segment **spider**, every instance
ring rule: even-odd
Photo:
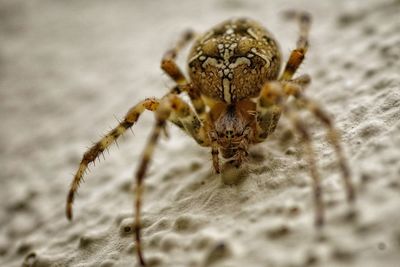
[[[216,173],[222,172],[227,168],[240,168],[248,156],[249,146],[265,141],[275,129],[282,113],[288,117],[304,146],[313,186],[313,194],[315,206],[315,224],[318,228],[324,224],[324,208],[321,193],[320,177],[316,167],[316,161],[308,128],[299,115],[299,108],[306,109],[327,128],[327,137],[334,149],[337,156],[349,204],[355,200],[355,192],[351,181],[349,168],[342,149],[339,133],[334,126],[333,121],[326,111],[316,102],[304,95],[304,90],[311,82],[310,75],[293,76],[303,61],[308,48],[308,37],[312,17],[306,12],[290,11],[285,13],[288,18],[297,20],[300,26],[300,32],[296,47],[291,53],[281,75],[281,54],[277,43],[269,31],[257,22],[246,18],[237,18],[225,21],[196,38],[188,57],[188,71],[190,80],[186,77],[176,63],[177,54],[190,41],[196,37],[192,31],[185,32],[173,48],[167,51],[161,60],[161,67],[176,83],[163,98],[147,98],[131,108],[119,125],[112,130],[85,152],[73,180],[67,197],[66,214],[68,219],[72,221],[72,207],[75,194],[89,164],[97,159],[101,153],[128,129],[134,125],[145,110],[153,111],[155,115],[155,123],[146,145],[135,175],[136,181],[134,236],[138,260],[141,266],[147,265],[142,253],[141,234],[141,204],[143,192],[143,181],[158,140],[168,121],[173,123],[189,135],[201,146],[211,148],[213,167]],[[180,93],[187,93],[191,101],[191,106],[180,98]],[[224,166],[220,166],[220,154],[225,159]],[[290,105],[289,96],[298,105]]]

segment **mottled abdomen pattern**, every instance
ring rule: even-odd
[[[193,84],[202,94],[210,98],[230,103],[234,103],[242,99],[257,96],[263,84],[268,80],[276,80],[280,71],[281,55],[277,44],[270,33],[258,23],[252,20],[240,18],[226,21],[218,25],[198,39],[194,44],[189,55],[189,74]]]

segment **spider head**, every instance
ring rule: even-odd
[[[241,162],[243,157],[247,156],[247,150],[253,130],[254,124],[254,112],[252,112],[255,108],[255,104],[247,100],[231,104],[229,104],[222,102],[217,103],[212,109],[210,113],[213,129],[211,132],[211,139],[218,144],[222,156],[227,159],[231,158],[235,161]]]

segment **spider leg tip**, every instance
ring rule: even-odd
[[[66,215],[67,219],[70,221],[74,220],[73,219],[73,216],[71,207],[69,206],[67,206]]]

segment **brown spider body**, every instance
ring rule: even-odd
[[[207,100],[208,105],[212,107],[210,113],[212,129],[209,137],[217,141],[222,156],[227,159],[231,159],[230,163],[239,167],[247,155],[248,145],[254,142],[253,134],[257,131],[255,123],[256,104],[249,99],[258,96],[263,86],[268,81],[277,79],[280,71],[281,63],[281,55],[277,43],[270,33],[257,22],[249,19],[240,18],[225,21],[209,30],[195,41],[188,58],[188,68],[193,87]]]
[[[282,113],[292,122],[294,129],[299,135],[304,146],[312,180],[316,213],[315,222],[317,226],[322,226],[324,219],[324,208],[321,196],[320,177],[316,167],[316,162],[311,137],[306,124],[298,115],[296,108],[303,107],[313,114],[315,118],[321,121],[327,130],[327,137],[334,148],[338,159],[349,202],[354,200],[354,191],[350,178],[350,172],[342,150],[339,134],[331,118],[319,104],[304,95],[303,90],[310,82],[310,77],[306,74],[293,79],[296,71],[301,64],[308,49],[308,34],[311,21],[310,15],[304,12],[287,12],[288,17],[298,19],[300,26],[300,36],[281,74],[281,56],[277,43],[268,31],[255,21],[247,19],[234,19],[223,22],[197,38],[191,50],[188,60],[188,71],[191,80],[187,79],[176,63],[177,54],[195,35],[188,31],[178,43],[165,54],[161,62],[161,67],[177,84],[162,98],[149,98],[141,101],[130,109],[118,126],[112,130],[85,152],[72,182],[67,198],[66,213],[68,218],[72,220],[72,206],[77,189],[89,164],[96,160],[101,153],[137,122],[141,114],[146,110],[154,112],[156,120],[136,173],[135,221],[134,225],[137,256],[142,267],[146,265],[142,252],[141,233],[141,206],[144,178],[160,135],[168,121],[179,127],[203,147],[210,147],[214,169],[217,173],[221,172],[219,154],[226,160],[221,171],[225,171],[226,166],[239,168],[246,159],[249,145],[262,142],[274,131]],[[182,100],[179,95],[184,91],[189,95],[192,106]],[[285,100],[290,96],[302,104],[293,106]]]
[[[188,58],[189,74],[194,87],[207,97],[228,103],[236,103],[240,100],[258,96],[259,92],[267,80],[277,80],[280,71],[281,59],[280,51],[276,42],[270,33],[255,21],[241,18],[226,21],[218,25],[207,32],[194,43]]]

